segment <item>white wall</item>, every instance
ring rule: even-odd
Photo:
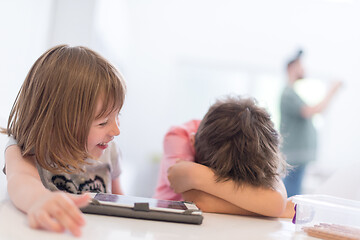
[[[46,44],[48,37],[49,22],[48,22],[52,2],[47,0],[23,1],[2,1],[0,3],[0,33],[1,37],[0,52],[0,126],[5,127],[10,110],[17,93],[31,65],[44,50],[44,45]],[[4,148],[7,140],[5,134],[0,137],[0,198],[6,195],[6,183],[5,176],[2,172],[4,159]]]
[[[33,63],[46,49],[48,40],[48,34],[50,27],[50,17],[52,5],[52,1],[44,0],[40,0],[28,1],[24,0],[8,1],[2,0],[0,3],[0,30],[1,36],[0,53],[0,95],[1,99],[0,108],[0,122],[2,126],[9,113],[14,100],[19,89],[29,69]]]
[[[355,30],[360,19],[357,13],[360,7],[358,1],[289,1],[285,0],[267,1],[262,0],[248,1],[204,1],[176,1],[154,0],[152,1],[122,1],[118,6],[116,2],[102,1],[103,10],[126,12],[126,28],[121,24],[122,20],[114,14],[108,15],[102,26],[113,26],[112,30],[101,36],[105,39],[121,39],[125,36],[125,48],[118,51],[118,63],[123,67],[128,86],[128,93],[122,119],[123,132],[119,140],[123,146],[125,159],[136,164],[132,172],[145,172],[153,155],[161,151],[162,138],[169,126],[181,123],[192,118],[201,118],[216,97],[225,93],[249,94],[258,98],[273,114],[275,121],[279,120],[277,107],[279,94],[284,83],[284,62],[301,46],[305,51],[304,62],[308,76],[323,80],[324,85],[328,85],[331,81],[339,79],[346,83],[330,107],[323,115],[323,123],[319,131],[319,155],[317,171],[323,170],[325,175],[332,171],[343,162],[357,161],[355,150],[358,144],[356,138],[360,131],[357,126],[358,112],[349,106],[355,106],[359,87],[357,66],[359,62],[359,32]],[[109,50],[118,48],[121,43],[111,42],[106,46]],[[130,189],[138,194],[136,186]],[[312,178],[310,184],[315,185]]]
[[[51,17],[51,27],[49,30],[49,45],[54,46],[59,44],[80,45],[87,46],[91,47],[93,41],[94,17],[94,13],[96,4],[96,0],[78,0],[74,1],[68,0],[53,0],[53,5]]]
[[[284,83],[284,61],[301,46],[305,51],[304,63],[309,76],[322,79],[326,85],[333,79],[343,79],[345,85],[323,117],[323,127],[319,129],[320,145],[318,163],[320,167],[333,169],[343,162],[357,161],[357,136],[360,132],[357,122],[359,115],[357,108],[358,91],[360,87],[358,69],[360,54],[358,25],[360,5],[358,1],[299,0],[295,1],[281,0],[268,1],[264,0],[243,1],[231,0],[199,0],[195,1],[153,0],[149,1],[115,0],[78,0],[28,1],[24,0],[0,1],[0,14],[2,39],[0,61],[1,84],[0,97],[0,117],[4,123],[17,92],[31,65],[40,54],[53,45],[61,43],[90,46],[114,63],[124,75],[128,90],[121,118],[121,134],[118,140],[123,151],[123,184],[127,194],[150,196],[153,190],[158,160],[162,151],[162,139],[166,131],[171,125],[178,124],[193,118],[201,118],[215,98],[226,93],[246,94],[255,96],[273,113],[274,121],[278,121],[278,96]]]

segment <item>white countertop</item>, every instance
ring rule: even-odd
[[[204,213],[204,219],[202,225],[197,225],[155,221],[126,218],[85,214],[86,224],[83,228],[83,232],[82,237],[78,238],[74,237],[68,232],[62,234],[39,230],[31,229],[28,225],[26,215],[15,208],[5,193],[0,201],[0,239],[5,240],[34,239],[39,240],[58,239],[64,240],[69,239],[104,240],[117,239],[157,239],[161,240],[186,239],[194,240],[199,239],[213,240],[224,239],[283,239],[316,239],[299,232],[295,232],[295,225],[292,224],[290,219],[263,218],[249,217],[219,214]]]

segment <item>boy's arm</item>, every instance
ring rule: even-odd
[[[26,213],[27,213],[30,227],[35,228],[40,228],[57,232],[61,232],[67,229],[77,236],[81,235],[80,227],[86,223],[79,208],[88,204],[90,196],[86,195],[78,196],[69,194],[62,192],[52,192],[45,188],[42,183],[34,162],[32,159],[22,157],[19,146],[14,145],[7,148],[5,155],[6,167],[7,187],[10,198],[16,207]]]
[[[287,195],[285,188],[281,180],[279,179],[275,186],[275,189],[272,189],[252,186],[247,184],[244,184],[238,187],[234,182],[230,180],[225,182],[216,182],[216,177],[213,171],[207,167],[199,164],[188,162],[180,161],[168,169],[168,177],[172,187],[175,192],[182,193],[192,189],[200,190],[209,194],[213,195],[239,207],[251,212],[266,216],[275,217],[280,217],[285,208]]]
[[[192,189],[194,190],[190,190],[183,193],[182,194],[184,200],[192,202],[196,204],[198,208],[204,212],[217,213],[221,213],[241,215],[252,216],[259,216],[258,214],[248,211],[222,199],[202,191]]]

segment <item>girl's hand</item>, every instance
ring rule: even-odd
[[[30,227],[37,229],[43,229],[58,232],[62,232],[66,229],[70,231],[74,236],[80,236],[81,232],[80,228],[85,224],[85,220],[82,213],[79,209],[80,208],[88,205],[90,199],[90,195],[74,195],[58,191],[59,192],[50,192],[45,195],[30,208],[28,212],[28,218]]]
[[[168,169],[168,178],[170,183],[170,187],[177,193],[182,193],[189,190],[194,189],[196,188],[197,174],[198,168],[203,165],[201,165],[193,162],[185,161],[179,159],[177,162]]]

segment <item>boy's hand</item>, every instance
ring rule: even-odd
[[[42,197],[39,201],[30,208],[28,212],[28,218],[30,227],[37,229],[43,229],[58,232],[62,232],[66,229],[70,231],[74,236],[80,236],[81,232],[80,228],[85,224],[85,220],[82,213],[79,208],[83,207],[89,204],[90,196],[85,194],[86,195],[74,195],[62,192],[50,192]]]
[[[171,185],[169,186],[177,193],[182,193],[184,192],[195,188],[197,178],[197,174],[198,167],[203,165],[201,165],[193,162],[185,161],[179,159],[177,162],[168,169],[168,178]]]
[[[287,202],[285,210],[281,216],[279,217],[284,218],[293,218],[295,214],[295,208],[294,210],[295,205],[292,201],[292,197],[289,197],[287,200]]]

